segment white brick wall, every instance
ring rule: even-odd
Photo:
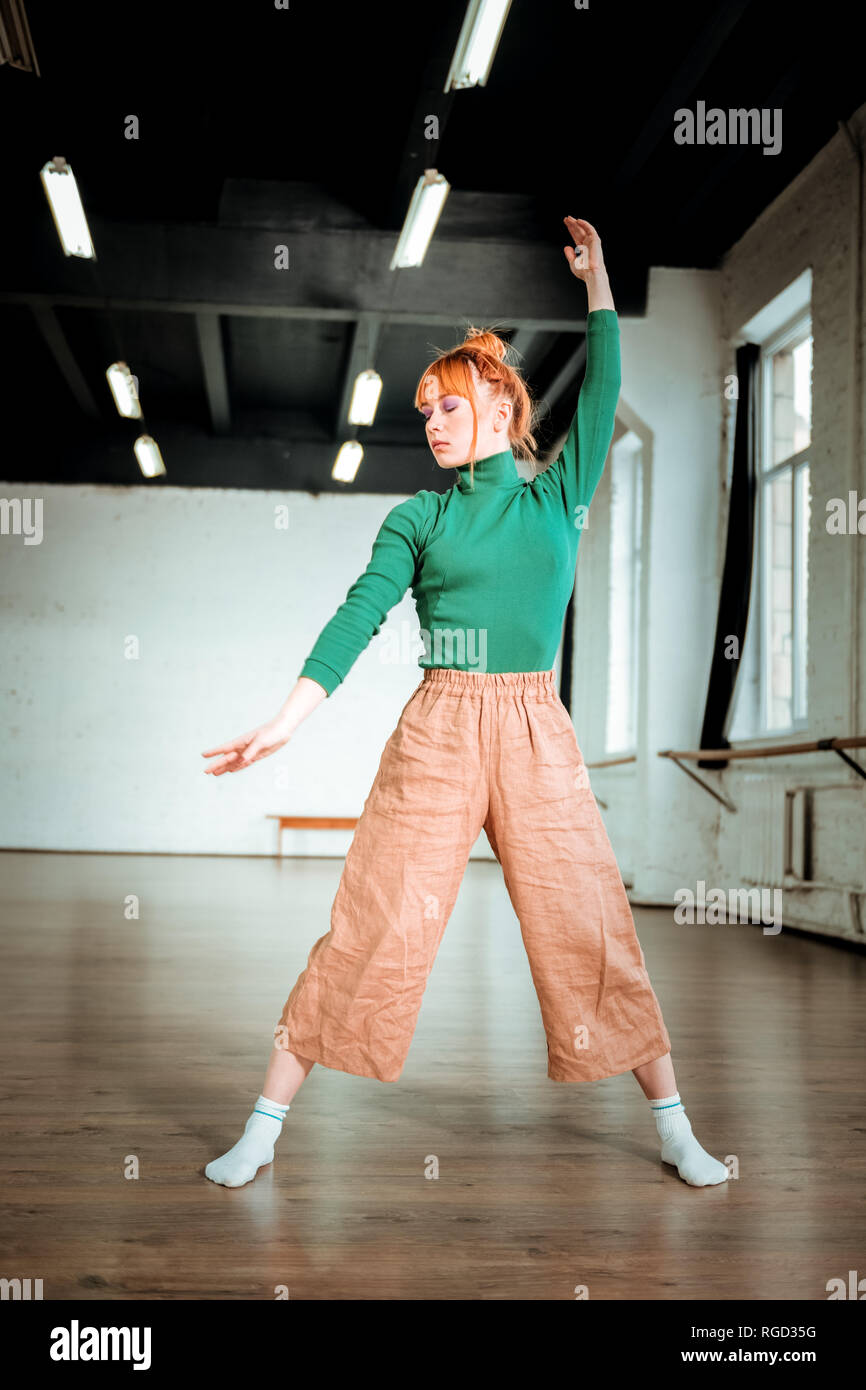
[[[866,497],[866,463],[864,459],[862,359],[865,328],[862,295],[857,316],[857,277],[866,275],[863,241],[858,245],[858,169],[851,146],[841,130],[730,250],[722,266],[722,330],[729,343],[745,322],[807,267],[811,267],[813,343],[812,518],[809,558],[808,728],[796,740],[866,732],[866,697],[863,605],[866,598],[866,536],[833,536],[825,530],[827,500],[854,492]],[[847,851],[834,866],[834,882],[861,883],[866,837],[866,785],[845,770],[836,755],[824,753],[759,764],[766,778],[793,784],[851,783],[851,791],[828,790],[815,797],[816,845],[834,843]],[[861,912],[845,892],[785,890],[785,918],[833,935],[863,939],[855,924]],[[737,817],[720,816],[719,871],[724,881],[735,881],[742,834],[748,834],[749,803],[743,770],[726,772],[725,783],[741,809]],[[851,118],[850,129],[862,147],[866,146],[866,105]],[[853,754],[866,762],[866,751]]]
[[[866,614],[866,536],[830,536],[824,526],[828,498],[866,493],[864,458],[864,393],[857,374],[866,335],[866,322],[855,314],[857,273],[857,166],[846,137],[840,132],[730,250],[718,272],[653,269],[646,319],[623,322],[623,399],[652,432],[652,516],[644,631],[649,661],[641,698],[641,740],[637,767],[593,772],[593,789],[610,804],[605,820],[636,900],[669,904],[677,887],[694,887],[699,879],[723,889],[749,885],[744,847],[754,838],[761,806],[777,799],[750,796],[748,778],[789,786],[810,784],[828,787],[814,798],[816,876],[851,886],[862,882],[866,823],[866,788],[832,753],[730,767],[719,783],[739,808],[735,815],[724,809],[671,764],[655,756],[659,749],[698,746],[726,538],[731,415],[724,394],[724,377],[734,371],[734,348],[743,325],[810,266],[814,343],[812,488],[813,518],[810,552],[809,728],[795,740],[866,731]],[[834,935],[863,939],[857,921],[866,922],[866,903],[842,889],[784,890],[785,921]],[[597,728],[579,671],[575,683],[575,723]],[[589,603],[579,612],[580,642],[591,643],[598,621]],[[866,106],[849,122],[857,139],[866,146]],[[586,746],[587,757],[603,757],[603,749]]]

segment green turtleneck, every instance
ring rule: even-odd
[[[417,664],[493,672],[552,670],[560,642],[565,611],[572,591],[578,545],[587,510],[600,478],[611,441],[620,386],[619,326],[614,309],[597,309],[587,314],[587,366],[574,419],[559,458],[530,482],[521,477],[510,449],[476,461],[472,489],[469,463],[455,469],[455,481],[445,493],[424,490],[391,508],[376,535],[369,564],[320,634],[301,671],[331,694],[381,627],[386,615],[411,586],[418,614],[424,650]]]

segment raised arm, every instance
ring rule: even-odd
[[[586,284],[588,299],[586,334],[586,369],[578,400],[577,410],[561,452],[553,464],[539,476],[547,486],[557,486],[578,527],[583,519],[576,510],[588,507],[602,474],[614,429],[615,414],[621,383],[619,326],[598,234],[588,221],[568,217],[565,221],[576,246],[564,248],[572,273]]]

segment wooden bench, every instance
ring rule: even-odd
[[[277,853],[278,857],[283,857],[282,848],[282,831],[287,828],[300,829],[354,829],[357,824],[358,817],[297,816],[270,814],[266,818],[278,820],[278,836]]]

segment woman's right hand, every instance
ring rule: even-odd
[[[201,756],[209,758],[224,755],[220,760],[204,769],[205,773],[219,776],[226,772],[235,772],[249,766],[253,763],[276,752],[288,742],[293,730],[282,716],[278,716],[254,730],[204,752]]]

